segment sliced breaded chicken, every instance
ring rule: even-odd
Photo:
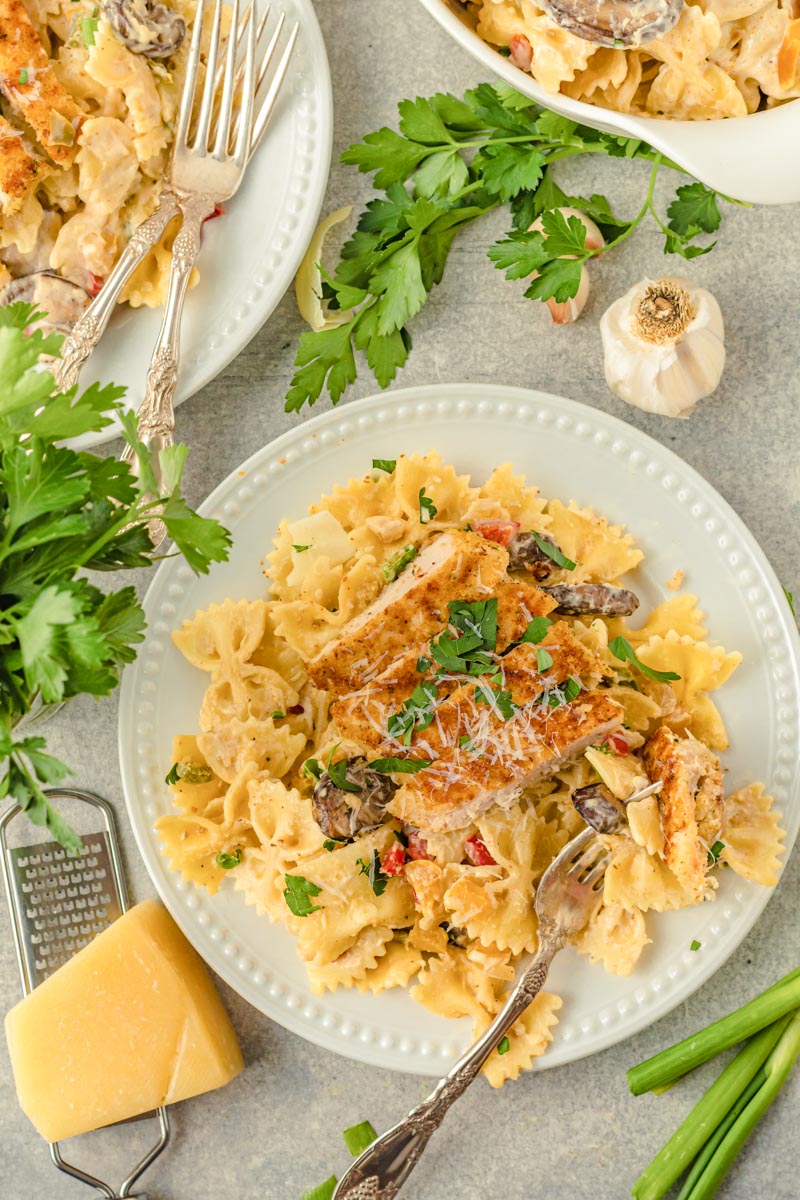
[[[665,862],[690,896],[696,901],[702,900],[705,888],[707,853],[721,829],[724,796],[720,760],[709,748],[694,739],[680,738],[666,726],[661,726],[646,743],[641,755],[651,781],[661,780],[663,784],[658,800],[665,843]]]
[[[47,54],[21,0],[0,0],[0,87],[10,103],[23,117],[50,158],[56,163],[70,165],[78,149],[77,135],[84,113],[54,75]]]
[[[396,816],[425,830],[437,832],[464,827],[493,805],[511,803],[519,790],[555,773],[581,754],[591,744],[602,741],[623,723],[623,709],[600,691],[583,693],[573,702],[553,708],[542,702],[518,709],[510,719],[489,721],[483,732],[464,718],[465,729],[477,729],[471,738],[467,732],[428,767],[414,775],[399,789],[389,807]]]
[[[448,624],[448,601],[484,599],[492,595],[505,574],[509,556],[504,549],[471,532],[454,529],[445,532],[427,544],[413,562],[381,592],[373,604],[347,624],[340,633],[307,668],[314,685],[340,695],[354,690],[376,676],[410,647],[419,645]]]
[[[340,731],[347,736],[362,740],[365,745],[378,745],[385,739],[388,718],[420,683],[433,679],[439,670],[439,664],[431,659],[430,642],[423,642],[404,653],[374,679],[355,692],[343,697],[332,705],[331,714],[339,724]],[[531,585],[502,580],[495,592],[498,601],[496,651],[501,652],[520,639],[534,616],[545,616],[553,610],[554,602],[539,589]],[[454,691],[464,682],[453,675],[438,681],[437,693],[439,700]]]
[[[467,732],[468,718],[476,714],[476,693],[489,694],[498,688],[509,693],[515,705],[525,705],[574,675],[589,688],[595,686],[602,673],[602,662],[576,639],[564,621],[552,624],[539,647],[523,643],[497,659],[497,668],[502,680],[496,685],[453,675],[437,678],[438,665],[434,662],[425,672],[416,673],[418,655],[426,652],[424,648],[413,651],[365,687],[333,704],[331,713],[341,734],[387,757],[409,754],[402,742],[389,736],[389,720],[408,699],[415,687],[424,684],[436,690],[433,724],[415,734],[410,745],[414,756],[432,758]],[[543,650],[547,656],[540,669],[538,650]],[[491,704],[482,711],[484,715],[497,707]],[[520,637],[527,626],[526,622],[515,636]],[[498,647],[500,643],[500,624],[498,620]]]
[[[46,172],[47,168],[43,162],[30,153],[23,143],[21,133],[0,116],[0,215],[7,217],[19,212],[26,197]]]

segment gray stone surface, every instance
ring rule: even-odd
[[[754,531],[787,587],[800,584],[798,446],[799,209],[727,209],[717,250],[685,269],[717,294],[727,322],[728,365],[719,393],[687,422],[670,422],[629,409],[610,395],[603,380],[597,320],[607,304],[640,276],[682,271],[679,260],[663,260],[658,232],[649,227],[592,269],[593,295],[583,320],[571,329],[552,328],[545,310],[523,299],[521,286],[507,284],[484,257],[489,240],[503,229],[502,218],[489,219],[457,241],[444,281],[414,324],[415,349],[400,384],[463,380],[537,386],[613,412],[668,444],[715,484]],[[800,874],[796,855],[765,915],[743,946],[704,988],[650,1030],[590,1060],[529,1076],[495,1094],[480,1080],[462,1100],[404,1192],[412,1200],[534,1200],[617,1200],[713,1077],[712,1066],[661,1098],[631,1099],[625,1086],[624,1068],[734,1007],[797,964],[800,942],[794,902]],[[173,1146],[147,1179],[149,1194],[162,1200],[297,1200],[305,1189],[344,1168],[348,1159],[339,1131],[366,1117],[382,1130],[421,1098],[429,1084],[418,1078],[370,1068],[316,1048],[276,1026],[223,987],[249,1065],[228,1089],[175,1107]],[[334,153],[394,117],[394,103],[402,97],[472,86],[484,75],[411,0],[319,0],[317,7],[330,55],[336,107]],[[302,324],[290,292],[258,336],[218,379],[178,411],[178,434],[190,444],[189,489],[195,502],[251,452],[297,422],[281,409]],[[77,702],[46,729],[53,750],[75,764],[77,781],[114,801],[119,815],[132,891],[137,900],[153,894],[125,820],[116,757],[116,703]],[[796,1075],[722,1189],[726,1200],[794,1200],[800,1192],[796,1124],[800,1077]],[[89,1195],[80,1185],[55,1174],[44,1147],[16,1105],[4,1045],[0,1049],[0,1194],[4,1200],[41,1200]],[[603,161],[565,173],[568,186],[605,191],[620,212],[636,212],[645,184],[642,166]],[[81,1162],[119,1180],[143,1144],[147,1131],[135,1124],[80,1140]],[[324,209],[366,200],[370,184],[352,170],[334,166]],[[0,1007],[5,1011],[18,995],[5,906],[0,906]],[[370,394],[374,383],[363,373],[349,397]]]

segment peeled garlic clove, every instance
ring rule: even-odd
[[[575,296],[564,302],[558,302],[552,297],[546,302],[551,314],[553,322],[557,324],[568,324],[578,319],[588,299],[590,287],[588,273],[585,266],[581,269],[581,278],[578,291]],[[586,231],[585,248],[591,250],[599,250],[605,246],[605,241],[597,225],[585,214],[573,207],[566,206],[555,210],[561,213],[567,221],[572,216],[580,220]],[[533,232],[543,232],[543,216],[540,216],[528,229]],[[536,278],[536,272],[531,278]]]
[[[645,278],[609,307],[600,322],[606,379],[612,391],[628,403],[649,412],[676,417],[688,416],[698,401],[710,395],[719,383],[725,363],[724,324],[720,308],[712,294],[683,278],[675,277],[651,281]]]

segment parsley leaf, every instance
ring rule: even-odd
[[[390,715],[387,726],[389,735],[397,739],[401,739],[406,746],[410,746],[413,733],[416,729],[424,730],[432,723],[437,699],[437,685],[430,680],[417,685],[411,694],[398,711]]]
[[[345,840],[335,839],[329,839],[331,838],[323,840],[323,847],[327,852],[332,852],[341,846],[345,844]]]
[[[322,767],[318,759],[314,758],[308,758],[303,764],[300,772],[310,779],[317,781],[322,777]]]
[[[498,1044],[497,1047],[497,1051],[498,1055],[505,1055],[510,1049],[510,1041],[508,1036],[504,1036]]]
[[[690,950],[694,952],[698,951],[701,947],[702,943],[695,939],[691,942],[690,946]]]
[[[428,524],[436,517],[438,510],[431,498],[426,495],[424,486],[419,489],[418,497],[419,505],[419,519],[421,524]]]
[[[328,760],[327,769],[327,773],[335,787],[345,792],[352,793],[360,793],[363,789],[361,785],[353,782],[346,777],[346,770],[349,763],[349,759],[344,759],[335,763],[332,761],[333,755],[338,747],[338,743],[332,750]]]
[[[320,894],[321,888],[301,876],[285,874],[284,878],[286,886],[283,895],[287,906],[294,915],[300,917],[305,917],[319,910],[320,906],[311,904],[311,898]]]
[[[667,209],[668,227],[682,237],[691,237],[702,231],[708,233],[715,232],[721,224],[721,216],[717,204],[717,193],[699,181],[678,188],[674,199]]]
[[[381,869],[380,857],[376,848],[371,853],[370,857],[367,861],[359,857],[356,861],[360,868],[360,874],[365,874],[375,895],[380,897],[385,891],[390,878]]]
[[[673,672],[667,671],[659,671],[649,667],[640,661],[629,641],[622,636],[618,636],[609,643],[609,650],[614,657],[621,661],[628,661],[637,670],[646,676],[658,682],[667,682],[680,680],[681,676]]]
[[[386,472],[388,475],[394,473],[396,466],[396,460],[380,459],[372,458],[372,465],[373,469],[377,469]]]
[[[310,544],[292,544],[292,550],[297,553],[301,553],[311,548]]]
[[[564,683],[549,689],[536,700],[538,704],[546,704],[551,708],[557,708],[572,702],[580,693],[582,689],[580,681],[572,674]]]
[[[230,870],[237,866],[241,861],[242,851],[238,846],[233,853],[221,852],[215,856],[215,862],[217,866],[224,870]]]
[[[567,570],[574,570],[577,564],[569,558],[555,545],[548,539],[539,535],[536,531],[531,530],[530,534],[539,550],[556,563],[557,566]]]
[[[547,650],[540,648],[537,651],[537,668],[540,673],[549,669],[553,664],[553,658]]]
[[[420,656],[417,660],[415,668],[417,673],[423,674],[428,671],[431,665],[431,660],[424,656]]]
[[[431,765],[431,761],[426,759],[413,760],[391,757],[375,760],[369,763],[370,768],[381,773],[388,773],[414,774]]]
[[[546,617],[538,616],[532,618],[520,640],[520,644],[537,644],[541,642],[548,630],[552,626],[552,621]]]
[[[390,583],[399,575],[404,568],[412,562],[417,555],[417,548],[409,542],[402,550],[382,564],[381,571],[385,580]]]

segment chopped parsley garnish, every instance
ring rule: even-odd
[[[373,469],[381,470],[391,475],[395,470],[396,466],[396,460],[380,459],[372,459],[372,465]]]
[[[26,67],[21,69],[19,77],[19,85],[27,85],[29,76],[28,68]]]
[[[693,940],[690,945],[690,950],[694,952],[698,951],[701,947],[702,943],[696,940]]]
[[[390,878],[382,870],[378,852],[375,848],[367,861],[359,857],[356,861],[360,868],[360,874],[365,874],[375,895],[380,897],[385,891]]]
[[[490,705],[495,704],[504,720],[510,720],[518,708],[509,691],[503,690],[494,691],[483,687],[477,687],[475,693],[476,703]]]
[[[618,636],[609,643],[609,650],[614,657],[621,661],[627,661],[637,670],[646,676],[658,682],[667,682],[680,680],[681,676],[673,672],[667,671],[658,671],[641,662],[629,641],[622,636]]]
[[[553,666],[553,658],[547,650],[538,647],[537,652],[537,668],[540,673],[545,671]]]
[[[462,673],[474,676],[480,676],[496,670],[496,664],[489,655],[496,649],[497,627],[497,598],[493,597],[487,600],[468,602],[461,600],[451,601],[448,606],[450,624],[458,631],[457,635],[448,630],[431,640],[430,647],[431,656],[445,673]]]
[[[323,840],[323,847],[327,852],[332,852],[341,846],[345,844],[344,840],[336,839],[329,839],[331,838]]]
[[[424,487],[421,487],[418,494],[419,506],[419,520],[422,525],[428,524],[434,519],[437,514],[438,510],[432,499],[427,496]]]
[[[411,695],[403,704],[400,709],[389,717],[387,728],[390,736],[402,741],[407,746],[411,744],[411,739],[415,729],[424,730],[432,723],[437,696],[437,687],[434,682],[428,681],[417,685]]]
[[[417,659],[416,668],[417,673],[423,674],[428,671],[431,665],[431,660],[424,656],[422,656]]]
[[[497,621],[498,601],[496,596],[486,600],[469,602],[462,600],[450,601],[448,605],[450,623],[456,628],[465,633],[470,633],[481,637],[484,649],[495,651],[497,636]]]
[[[725,843],[718,840],[709,848],[707,859],[708,866],[717,863],[725,847]]]
[[[406,849],[408,848],[409,842],[408,836],[401,830],[395,830],[392,831],[396,840]]]
[[[549,618],[542,616],[536,616],[530,621],[524,633],[520,639],[520,643],[525,643],[536,644],[540,643],[551,626],[552,622]]]
[[[402,550],[382,564],[382,573],[386,582],[392,582],[401,572],[417,555],[417,548],[412,544],[407,544]]]
[[[239,846],[233,853],[221,852],[216,855],[215,860],[216,865],[224,870],[229,870],[237,866],[241,861],[242,851]]]
[[[350,793],[359,793],[363,790],[362,786],[347,779],[346,772],[349,760],[345,759],[333,762],[333,755],[338,747],[338,743],[332,750],[329,756],[327,767],[327,774],[335,786],[342,791]]]
[[[206,764],[186,762],[174,762],[165,778],[167,784],[173,786],[180,782],[193,784],[208,783],[214,778],[213,771]]]
[[[97,5],[95,6],[91,16],[82,19],[80,23],[81,33],[82,39],[85,47],[90,47],[94,45],[95,37],[99,22]]]
[[[301,769],[301,773],[305,775],[312,780],[317,781],[322,777],[322,766],[317,758],[310,758],[304,762]]]
[[[474,749],[471,737],[468,735],[461,735],[458,740],[459,749]]]
[[[439,927],[446,932],[448,944],[463,948],[462,941],[464,931],[458,927],[454,926],[446,921],[440,923]]]
[[[369,1121],[364,1121],[342,1132],[344,1140],[351,1155],[356,1158],[375,1141],[377,1134]]]
[[[391,757],[375,760],[369,763],[370,768],[380,773],[401,773],[414,774],[431,765],[431,760],[423,759],[415,760]]]
[[[286,714],[283,710],[276,710],[272,712],[271,716],[273,720],[277,720],[285,718]]]
[[[304,1193],[301,1200],[332,1200],[333,1195],[337,1184],[337,1177],[333,1175],[321,1184]]]
[[[510,1049],[510,1041],[508,1036],[504,1036],[498,1044],[497,1049],[498,1055],[505,1055]]]
[[[546,701],[549,707],[556,708],[568,703],[575,699],[581,693],[581,685],[578,679],[574,676],[570,676],[566,682],[550,690],[548,694],[544,692],[537,702],[543,703],[546,695]]]
[[[305,917],[319,910],[320,906],[311,904],[311,898],[320,894],[321,888],[301,876],[286,874],[285,878],[286,888],[283,893],[286,904],[294,916]]]
[[[301,553],[307,551],[312,546],[309,544],[292,544],[292,549],[297,553]]]
[[[556,563],[557,566],[570,571],[575,569],[577,564],[566,556],[560,549],[547,539],[543,537],[531,529],[530,534],[539,550]]]
[[[614,753],[610,747],[608,742],[603,742],[605,743],[592,745],[591,748],[603,754],[611,756]]]

